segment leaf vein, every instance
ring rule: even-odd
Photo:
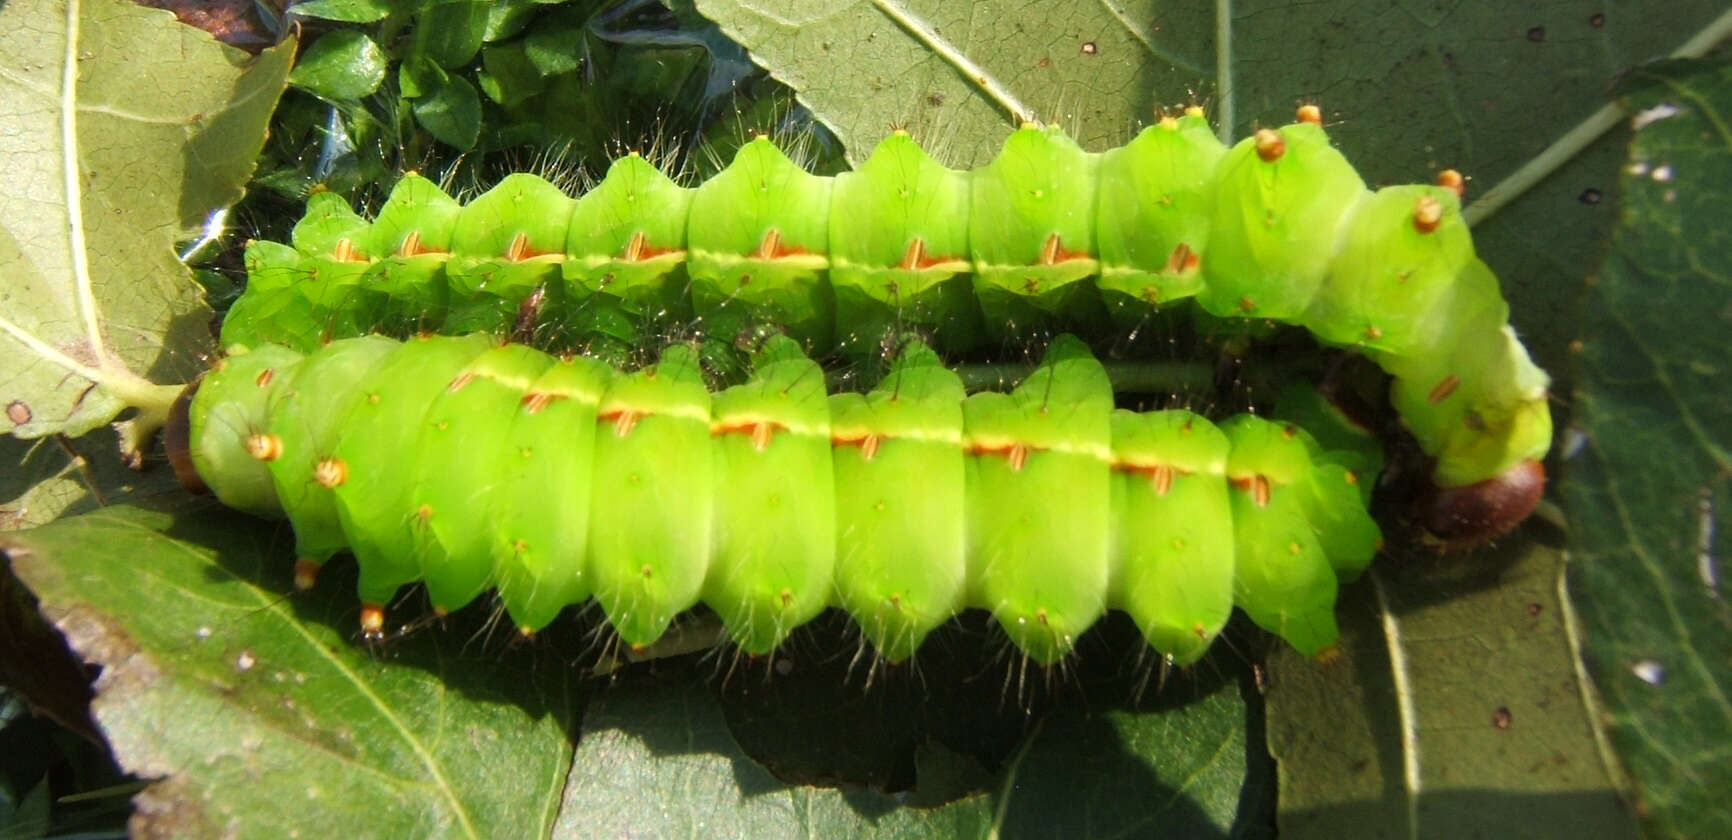
[[[929,49],[942,60],[960,72],[967,82],[978,89],[1015,120],[1029,119],[1034,113],[1017,98],[1015,94],[936,32],[922,19],[910,13],[899,4],[888,0],[871,0],[873,6],[893,23]]]

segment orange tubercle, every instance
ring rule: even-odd
[[[244,444],[247,453],[254,459],[267,462],[276,460],[282,454],[282,442],[280,438],[274,435],[266,433],[257,433],[248,436]]]
[[[295,564],[293,577],[295,589],[299,591],[309,591],[315,587],[321,566],[318,562],[310,558],[298,558]]]
[[[1459,171],[1452,169],[1446,169],[1439,172],[1436,178],[1437,185],[1454,191],[1459,198],[1465,196],[1465,178]]]
[[[328,457],[319,460],[315,466],[313,477],[320,485],[329,489],[333,489],[345,483],[347,478],[347,463],[340,458]]]
[[[1296,121],[1300,123],[1305,123],[1320,126],[1322,125],[1322,116],[1320,108],[1314,104],[1306,104],[1298,107],[1296,114]]]
[[[1158,465],[1151,470],[1151,481],[1158,496],[1165,497],[1171,490],[1176,471],[1170,465]]]
[[[1412,216],[1412,222],[1416,231],[1423,234],[1428,234],[1434,232],[1442,221],[1443,215],[1443,206],[1438,200],[1428,195],[1420,197],[1417,201]]]
[[[345,237],[338,240],[333,248],[331,256],[334,260],[341,262],[368,262],[368,257],[356,247],[352,240]]]
[[[1181,242],[1173,249],[1163,267],[1163,272],[1169,274],[1194,274],[1200,266],[1200,257],[1187,243]]]
[[[1261,129],[1253,136],[1253,144],[1260,159],[1266,162],[1274,162],[1283,157],[1286,151],[1285,139],[1276,131],[1268,129]]]
[[[368,603],[364,603],[361,608],[360,619],[360,625],[364,636],[374,639],[381,638],[383,634],[384,612],[382,605]]]
[[[638,412],[627,410],[616,410],[598,415],[598,420],[612,423],[616,437],[627,437],[635,427],[640,416]]]

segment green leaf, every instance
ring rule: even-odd
[[[578,68],[586,51],[586,39],[582,19],[578,16],[566,14],[546,17],[536,28],[525,36],[524,45],[526,56],[545,77],[573,71]]]
[[[491,3],[480,0],[442,0],[428,4],[420,10],[418,22],[413,31],[412,45],[405,58],[411,61],[428,60],[445,69],[458,69],[471,62],[484,41],[491,15]]]
[[[294,14],[304,17],[346,22],[365,23],[381,20],[402,3],[391,0],[306,0],[293,5]]]
[[[474,86],[462,77],[441,73],[436,76],[429,75],[420,85],[421,95],[413,101],[412,110],[418,122],[437,139],[459,149],[468,149],[474,146],[479,135],[482,114],[479,96]]]
[[[354,100],[374,92],[386,77],[388,59],[376,43],[360,30],[341,29],[325,34],[308,48],[289,76],[290,83],[321,97],[334,100]]]
[[[31,439],[0,437],[0,502],[0,531],[21,529],[46,523],[65,514],[88,511],[104,505],[184,492],[168,469],[138,470],[126,465],[112,432],[100,431],[74,441],[58,437]]]
[[[479,78],[480,88],[493,101],[507,107],[516,105],[542,91],[546,85],[543,76],[526,55],[523,44],[519,42],[501,46],[489,46],[482,51],[484,71]]]
[[[1732,65],[1674,62],[1638,69],[1620,90],[1636,129],[1622,177],[1623,205],[1610,249],[1589,292],[1574,397],[1578,449],[1570,460],[1566,499],[1575,524],[1570,589],[1584,626],[1584,657],[1604,700],[1613,735],[1655,836],[1703,837],[1732,835],[1732,814],[1725,802],[1732,775],[1732,606],[1723,576],[1732,538],[1724,522],[1732,506],[1732,397],[1726,386],[1732,366],[1732,236],[1727,233],[1725,208],[1732,205]]]
[[[605,684],[587,710],[575,752],[571,741],[584,694],[563,645],[586,643],[551,631],[538,647],[498,653],[459,629],[430,628],[390,642],[382,659],[351,640],[353,579],[323,580],[316,591],[288,598],[290,557],[253,522],[223,511],[182,505],[179,513],[123,505],[0,538],[12,572],[39,597],[42,610],[84,658],[104,668],[95,713],[125,770],[159,780],[140,795],[141,813],[157,833],[280,836],[286,825],[313,836],[363,824],[380,835],[531,836],[668,836],[700,830],[740,837],[782,836],[800,827],[823,836],[983,836],[990,832],[1072,837],[1136,836],[1156,829],[1200,837],[1250,831],[1267,820],[1271,769],[1261,750],[1248,670],[1233,657],[1213,661],[1135,702],[1122,678],[1114,695],[1089,676],[1090,701],[1042,702],[1040,690],[1006,684],[1017,668],[983,678],[978,644],[954,662],[935,648],[921,668],[880,673],[869,691],[844,656],[778,654],[776,692],[750,662],[729,686],[703,661],[678,679],[633,672]],[[888,779],[907,760],[916,782],[908,807],[886,795],[778,782],[759,762],[802,776]],[[1007,736],[1009,745],[989,771],[958,751]],[[925,741],[938,732],[956,747]]]
[[[495,0],[488,4],[488,18],[483,31],[483,43],[493,43],[511,37],[521,32],[538,11],[536,7],[544,0]]]
[[[1335,838],[1350,828],[1357,837],[1501,837],[1517,824],[1525,838],[1638,837],[1637,827],[1618,790],[1618,776],[1583,697],[1587,689],[1570,652],[1575,648],[1559,583],[1565,563],[1553,537],[1466,556],[1382,558],[1367,578],[1345,592],[1339,612],[1343,630],[1340,658],[1327,663],[1310,662],[1284,648],[1271,658],[1268,696],[1269,746],[1280,769],[1280,837]]]
[[[142,413],[123,442],[130,452],[160,418],[175,390],[155,384],[184,381],[209,340],[208,313],[188,270],[174,258],[176,239],[240,197],[295,50],[292,40],[251,60],[164,12],[117,0],[93,0],[82,4],[11,3],[0,6],[0,160],[6,161],[8,188],[0,192],[0,403],[7,406],[0,429],[24,437],[88,432],[130,406]]]
[[[390,661],[375,659],[332,624],[304,617],[337,604],[288,600],[279,562],[262,568],[256,524],[213,510],[187,516],[122,506],[0,539],[14,573],[37,594],[43,611],[81,655],[104,669],[95,714],[126,771],[160,780],[140,795],[141,810],[132,830],[164,836],[280,837],[286,825],[310,834],[363,826],[378,836],[526,837],[546,834],[556,814],[572,750],[567,734],[575,689],[568,669],[548,667],[536,673],[508,662],[462,656],[462,640],[433,632],[392,648]]]
[[[1035,729],[992,780],[990,789],[934,808],[906,807],[929,796],[926,784],[954,774],[979,775],[957,756],[941,748],[922,748],[917,757],[919,786],[905,803],[873,791],[839,791],[784,784],[737,744],[750,722],[725,716],[708,698],[708,689],[662,685],[606,691],[585,715],[586,734],[576,754],[557,833],[575,836],[690,836],[700,832],[726,837],[945,837],[1046,836],[1054,837],[1223,836],[1235,829],[1256,834],[1257,808],[1240,815],[1241,794],[1254,798],[1267,793],[1267,778],[1247,777],[1243,700],[1230,685],[1164,711],[1061,712]],[[824,708],[780,711],[769,725],[808,734]],[[907,722],[916,715],[907,711],[895,719]]]

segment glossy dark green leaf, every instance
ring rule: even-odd
[[[304,17],[346,22],[365,23],[380,20],[403,3],[392,0],[307,0],[293,4],[294,14]]]
[[[492,3],[481,0],[441,0],[426,5],[419,11],[417,25],[413,28],[412,45],[405,57],[410,60],[427,60],[447,69],[456,69],[468,64],[475,56],[486,36]]]
[[[421,95],[413,100],[412,108],[417,121],[438,140],[460,149],[468,149],[474,146],[479,135],[482,115],[480,98],[474,86],[462,76],[442,74],[427,77],[429,81],[420,88]]]
[[[323,98],[337,100],[354,100],[374,92],[385,78],[388,66],[387,57],[376,43],[359,30],[341,29],[323,35],[306,50],[289,76],[291,83]]]
[[[546,87],[543,75],[527,56],[521,42],[506,45],[485,47],[482,52],[483,70],[479,78],[479,86],[488,98],[501,105],[508,107],[516,105],[541,92]]]
[[[581,20],[569,15],[547,17],[542,24],[526,34],[524,42],[527,57],[543,75],[553,75],[578,69],[585,53],[585,31]]]

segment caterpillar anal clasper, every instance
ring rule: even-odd
[[[1296,124],[1258,131],[1230,149],[1218,141],[1197,109],[1150,126],[1124,147],[1088,154],[1060,130],[1029,124],[1013,132],[995,161],[967,172],[945,168],[900,131],[886,138],[858,169],[832,178],[807,174],[766,138],[745,143],[727,169],[693,189],[680,186],[636,154],[618,159],[596,188],[574,199],[539,177],[517,173],[463,206],[421,176],[404,176],[372,222],[358,216],[340,196],[315,195],[290,244],[257,241],[248,249],[249,285],[224,322],[224,346],[280,344],[308,352],[328,340],[375,332],[510,333],[525,301],[574,348],[599,339],[634,342],[634,330],[659,318],[676,318],[726,339],[758,324],[786,331],[813,353],[865,353],[902,330],[919,329],[948,351],[1062,330],[1097,336],[1126,318],[1190,298],[1213,317],[1266,319],[1303,326],[1325,343],[1358,349],[1393,376],[1393,405],[1434,465],[1432,481],[1440,491],[1425,524],[1446,543],[1484,541],[1519,523],[1538,503],[1552,431],[1545,376],[1513,333],[1496,278],[1478,257],[1460,211],[1461,176],[1445,171],[1437,184],[1369,188],[1329,141],[1314,106],[1305,107]]]
[[[740,650],[766,653],[829,606],[848,611],[880,656],[895,662],[912,656],[928,633],[964,608],[986,608],[1031,660],[1052,664],[1109,608],[1128,612],[1156,650],[1182,664],[1199,659],[1236,606],[1307,654],[1324,653],[1337,639],[1333,608],[1339,581],[1357,576],[1381,544],[1356,467],[1380,463],[1376,440],[1329,452],[1298,426],[1246,415],[1215,424],[1192,412],[1117,410],[1105,370],[1080,340],[1061,335],[1033,374],[1010,393],[964,393],[962,380],[925,345],[910,343],[871,392],[827,394],[823,373],[791,337],[773,336],[755,356],[751,379],[712,394],[690,345],[674,345],[651,367],[623,373],[590,358],[556,356],[474,334],[403,341],[376,336],[340,339],[308,355],[272,344],[233,354],[204,378],[186,409],[187,438],[196,474],[227,505],[293,523],[303,586],[325,560],[346,548],[358,559],[364,630],[380,630],[383,608],[404,584],[422,580],[436,610],[455,610],[492,588],[513,622],[526,633],[545,626],[565,607],[594,599],[624,643],[651,645],[678,614],[702,601],[719,615]]]

